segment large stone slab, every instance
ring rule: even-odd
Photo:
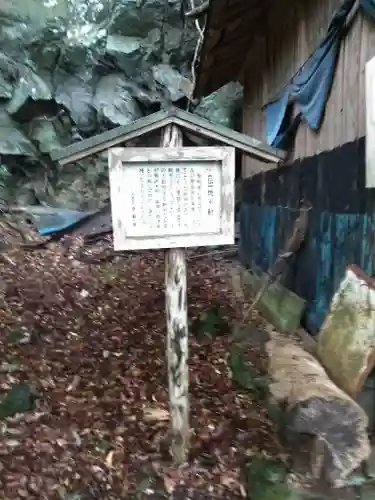
[[[353,398],[357,398],[363,387],[364,383],[375,365],[375,281],[356,266],[348,266],[338,289],[333,297],[329,311],[322,326],[318,339],[317,354],[321,362],[329,373],[331,377],[340,388]]]
[[[294,333],[300,326],[301,319],[305,306],[305,300],[283,286],[279,283],[273,283],[263,293],[257,305],[257,309],[261,312],[266,319],[272,323],[279,332],[286,333]],[[258,276],[243,269],[243,284],[251,289],[254,298],[265,281],[265,276]]]

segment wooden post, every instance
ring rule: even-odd
[[[167,340],[168,379],[172,437],[170,451],[176,465],[181,465],[187,461],[189,448],[189,436],[190,430],[189,419],[188,370],[188,331],[187,308],[187,280],[185,250],[180,248],[166,250],[165,271]],[[167,126],[164,130],[161,145],[163,147],[177,148],[183,146],[182,134],[178,127],[172,124]]]

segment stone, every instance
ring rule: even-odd
[[[70,116],[79,129],[85,132],[93,132],[97,127],[96,112],[93,103],[93,98],[95,85],[95,81],[80,74],[72,75],[63,70],[59,70],[55,75],[55,83],[56,87],[55,94],[55,101],[69,110]]]
[[[198,105],[194,110],[195,113],[205,118],[214,123],[232,128],[234,128],[234,117],[237,109],[241,107],[243,96],[243,90],[241,84],[234,82],[230,82],[208,96],[202,99]]]
[[[12,156],[28,156],[35,157],[35,150],[32,144],[25,134],[20,131],[18,125],[12,120],[5,108],[0,106],[0,154]]]
[[[321,362],[325,366],[331,377],[339,387],[353,398],[358,396],[366,379],[375,367],[375,281],[364,272],[356,266],[348,266],[341,282],[331,301],[330,309],[321,328],[318,338],[317,349],[317,354]]]
[[[278,283],[273,283],[265,290],[258,303],[257,307],[267,320],[271,322],[278,331],[284,333],[294,333],[300,326],[301,320],[305,307],[305,300]],[[248,286],[252,292],[252,296],[255,297],[258,291],[264,282],[266,276],[258,276],[244,270],[243,275],[244,286]]]
[[[33,198],[33,202],[55,206],[67,202],[69,207],[96,206],[102,202],[90,198],[99,190],[104,197],[103,176],[95,174],[90,180],[85,168],[81,169],[80,164],[71,166],[70,185],[66,185],[66,172],[49,162],[48,156],[53,150],[70,144],[167,107],[173,102],[185,107],[192,90],[191,65],[197,41],[197,30],[194,23],[184,21],[182,0],[118,0],[49,0],[45,2],[15,0],[0,3],[0,98],[2,102],[0,113],[0,146],[1,160],[10,173],[10,182],[19,189],[21,185],[33,186],[28,195],[14,196],[17,204]],[[198,112],[204,116],[227,123],[232,123],[233,99],[237,100],[237,95],[230,86],[201,102]],[[94,172],[101,170],[101,158],[93,160]],[[43,169],[44,195],[40,188],[40,173]],[[45,159],[51,171],[46,182]],[[192,112],[196,103],[190,103]]]
[[[13,88],[11,83],[7,80],[5,76],[0,74],[0,98],[3,99],[10,99],[12,95],[13,91]]]
[[[365,411],[369,419],[369,433],[373,434],[375,430],[375,371],[373,370],[364,383],[361,390],[356,399],[358,403]]]
[[[111,122],[112,124],[123,125],[129,124],[142,116],[142,111],[137,102],[132,96],[130,91],[126,87],[126,78],[120,74],[113,74],[102,77],[98,82],[93,100],[93,105],[100,115],[101,115]]]
[[[39,147],[40,152],[45,153],[50,153],[54,150],[70,144],[71,140],[71,136],[70,131],[60,125],[58,121],[53,117],[44,116],[43,118],[34,118],[29,125],[29,136]]]
[[[68,26],[66,33],[62,41],[63,45],[62,62],[66,61],[75,71],[82,71],[83,68],[90,75],[90,69],[93,69],[99,61],[100,57],[104,55],[106,48],[107,30],[99,24],[87,22],[83,24],[79,23]]]
[[[29,98],[35,101],[47,101],[52,99],[52,90],[47,80],[46,82],[43,78],[30,68],[24,67],[15,87],[11,98],[8,102],[6,108],[7,112],[12,115],[19,111]]]
[[[185,80],[180,73],[169,65],[165,64],[160,64],[152,67],[153,76],[156,82],[157,82],[165,88],[168,93],[169,98],[171,102],[175,102],[184,97],[185,97],[184,88],[186,88],[186,84]]]

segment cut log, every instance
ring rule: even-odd
[[[367,431],[368,419],[366,414],[358,404],[333,383],[320,363],[309,353],[284,336],[273,332],[259,331],[251,325],[248,332],[242,332],[249,345],[249,352],[258,359],[264,359],[264,368],[266,372],[263,383],[267,389],[263,391],[267,400],[270,415],[279,427],[280,434],[291,447],[291,451],[295,450],[300,451],[301,441],[307,436],[311,436],[310,462],[309,467],[316,477],[323,476],[328,482],[337,487],[342,486],[347,477],[367,460],[370,454],[370,445]],[[234,372],[234,380],[239,379]],[[246,379],[242,374],[242,380]]]
[[[367,432],[368,420],[366,413],[358,404],[332,382],[321,364],[310,354],[298,346],[277,334],[270,334],[270,339],[265,346],[269,361],[268,369],[271,381],[269,387],[270,393],[274,399],[284,407],[286,431],[294,435],[307,434],[315,437],[320,445],[324,442],[324,459],[314,456],[322,465],[325,478],[335,485],[340,486],[348,475],[360,466],[369,457],[371,449]]]

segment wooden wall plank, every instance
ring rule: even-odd
[[[368,46],[367,46],[369,38],[367,35],[371,28],[370,21],[362,16],[358,16],[357,20],[357,24],[360,24],[361,40],[359,58],[359,63],[360,67],[359,72],[359,81],[357,93],[358,105],[358,113],[357,117],[358,125],[358,136],[361,137],[365,135],[366,119],[365,92],[366,79],[365,76],[365,68],[367,60],[369,59],[368,54]]]
[[[244,115],[244,131],[264,140],[264,113],[260,107],[276,95],[309,57],[325,34],[333,14],[343,0],[306,0],[297,3],[293,0],[277,2],[268,19],[268,30],[262,62],[255,70],[264,74],[264,79],[254,78],[254,69],[251,65],[245,74],[245,105],[247,111]],[[326,112],[321,129],[318,134],[312,132],[304,122],[300,125],[297,133],[293,152],[290,156],[288,163],[300,158],[312,156],[322,151],[331,150],[338,146],[365,135],[365,120],[364,107],[365,87],[364,68],[366,61],[375,55],[375,24],[360,14],[356,19],[341,48],[332,90],[326,108]],[[256,83],[263,87],[257,92],[249,91]],[[250,175],[251,171],[250,167],[242,169],[244,177]]]
[[[346,142],[356,138],[359,136],[358,109],[359,103],[360,64],[362,35],[362,16],[358,15],[354,21],[352,26],[346,36],[343,44],[344,48],[344,60],[343,95],[344,99],[343,104],[343,132],[342,140]]]
[[[308,25],[307,20],[309,16],[307,12],[308,2],[296,2],[295,7],[296,24],[298,31],[295,55],[297,68],[301,67],[304,63],[309,49],[308,34]],[[307,131],[306,127],[300,126],[297,131],[294,147],[294,150],[289,161],[305,156],[307,137]],[[296,109],[294,114],[299,113]]]

